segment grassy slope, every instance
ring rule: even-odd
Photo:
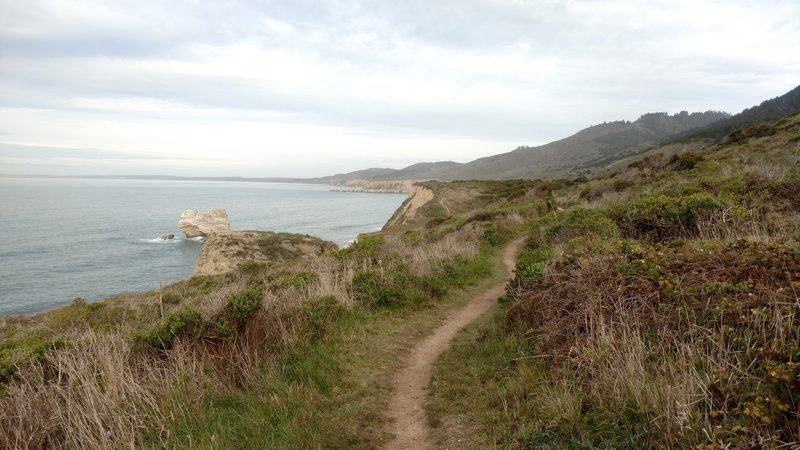
[[[436,368],[432,413],[442,444],[464,448],[785,448],[800,444],[800,155],[800,116],[795,115],[722,146],[676,155],[674,148],[655,152],[613,176],[556,191],[564,211],[531,223],[527,250],[519,256],[517,281],[509,287],[509,299],[494,315],[464,332]]]
[[[400,352],[439,322],[446,310],[467,300],[473,290],[498,281],[499,249],[503,242],[519,230],[521,222],[538,214],[545,200],[534,195],[525,212],[515,209],[515,199],[528,191],[518,183],[472,183],[468,185],[483,192],[479,208],[454,211],[449,216],[425,219],[429,222],[364,238],[347,249],[313,259],[281,263],[246,262],[236,271],[225,275],[197,277],[151,292],[128,294],[89,305],[79,300],[69,307],[30,318],[4,318],[0,326],[0,447],[38,448],[47,447],[88,448],[140,447],[211,448],[374,448],[384,440],[383,413],[389,397],[389,383]]]
[[[138,446],[241,448],[264,446],[283,448],[374,447],[384,440],[382,412],[389,394],[388,381],[399,352],[438,321],[444,310],[465,300],[465,287],[490,280],[498,245],[525,225],[531,236],[518,264],[518,277],[504,305],[463,336],[437,368],[432,418],[445,442],[466,447],[674,447],[762,442],[764,447],[796,438],[797,338],[797,236],[799,232],[798,116],[704,153],[652,154],[613,176],[585,182],[462,182],[432,186],[437,193],[460,187],[481,193],[475,203],[446,202],[414,225],[366,238],[347,250],[309,261],[274,264],[246,263],[232,274],[188,280],[155,292],[127,295],[90,305],[81,303],[31,319],[5,319],[0,327],[0,446],[108,448]]]
[[[210,395],[203,399],[204,407],[201,413],[181,423],[169,446],[192,448],[313,448],[376,448],[385,438],[383,413],[387,407],[391,380],[401,353],[411,344],[437,326],[449,309],[465,302],[475,292],[500,280],[499,253],[492,248],[470,268],[470,281],[466,281],[441,300],[421,307],[372,311],[352,310],[335,319],[326,337],[298,348],[287,357],[283,366],[261,374],[263,381],[256,388],[230,395]]]

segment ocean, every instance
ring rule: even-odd
[[[351,242],[361,233],[379,230],[407,196],[400,194],[337,192],[323,185],[244,182],[0,178],[0,316],[33,313],[67,304],[78,297],[91,301],[126,292],[151,290],[189,277],[202,247],[202,242],[186,239],[176,226],[181,213],[185,209],[207,210],[225,207],[233,230],[267,230],[308,234],[345,245]],[[174,233],[176,240],[163,242],[160,236]]]

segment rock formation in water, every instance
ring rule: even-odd
[[[225,209],[216,209],[211,211],[205,212],[194,210],[186,210],[182,212],[178,225],[187,238],[200,237],[206,238],[210,234],[230,231],[230,227],[227,213]]]
[[[307,235],[261,231],[230,231],[210,234],[205,239],[202,251],[197,260],[193,276],[219,274],[235,270],[242,263],[248,261],[279,261],[319,255],[325,252],[338,249],[337,244]]]

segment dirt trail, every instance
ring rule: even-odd
[[[425,404],[435,362],[459,331],[487,312],[499,297],[503,295],[506,282],[504,281],[474,296],[465,306],[451,312],[442,324],[430,335],[417,344],[404,359],[403,367],[397,374],[393,382],[395,393],[389,404],[389,416],[393,421],[393,433],[396,438],[385,447],[389,450],[402,449],[424,449],[434,447],[430,438],[430,430],[425,411]],[[513,242],[505,249],[502,260],[510,277],[515,264],[516,255],[523,241],[518,240]]]

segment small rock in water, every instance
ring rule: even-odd
[[[174,234],[169,234],[161,237],[161,240],[166,240],[164,241],[170,240],[174,240],[175,238]]]

